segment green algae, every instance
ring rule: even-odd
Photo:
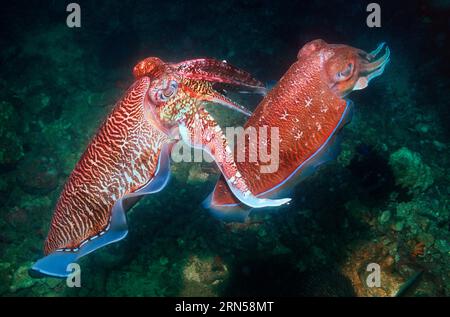
[[[409,150],[405,147],[402,148],[391,154],[389,159],[389,163],[393,170],[397,184],[412,191],[412,192],[423,191],[430,187],[434,181],[433,173],[430,167],[424,163],[420,154]]]

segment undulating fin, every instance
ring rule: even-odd
[[[216,205],[212,207],[213,192],[203,201],[203,207],[209,210],[212,215],[218,219],[225,222],[245,222],[253,209],[241,203],[236,197],[232,196],[234,202],[230,205],[225,204],[221,205]]]
[[[283,181],[264,192],[254,195],[259,198],[276,198],[287,194],[286,189],[291,189],[293,185],[298,183],[310,176],[322,165],[327,162],[334,160],[340,154],[340,140],[339,133],[342,128],[351,121],[353,110],[353,103],[349,100],[347,100],[346,108],[341,118],[340,122],[324,144],[311,156],[299,166]],[[209,209],[212,214],[220,219],[227,221],[242,221],[246,219],[251,211],[248,207],[244,205],[235,197],[227,184],[226,180],[221,175],[212,193],[206,199],[203,204],[204,207]]]
[[[126,218],[122,203],[122,198],[116,202],[111,213],[111,219],[110,224],[105,231],[100,233],[84,243],[75,251],[69,250],[58,250],[37,261],[30,270],[30,275],[34,277],[47,277],[47,276],[63,278],[67,277],[72,272],[67,270],[69,264],[78,262],[77,261],[82,257],[104,246],[121,240],[126,237],[128,231],[126,222]]]
[[[170,168],[169,145],[163,145],[158,161],[158,166],[154,176],[148,183],[138,190],[123,197],[116,202],[111,211],[111,218],[109,226],[103,231],[99,233],[82,244],[78,249],[70,250],[58,250],[37,261],[30,270],[30,275],[34,277],[43,277],[47,276],[63,278],[67,277],[71,272],[67,270],[68,265],[72,263],[76,263],[80,258],[104,246],[121,240],[126,237],[128,230],[125,212],[132,204],[127,203],[128,200],[136,200],[145,195],[158,192],[163,189],[168,182],[170,175]]]
[[[249,215],[252,210],[253,209],[241,203],[231,192],[222,174],[213,192],[209,194],[202,204],[204,208],[209,210],[212,215],[218,219],[225,222],[245,222]],[[221,201],[221,197],[216,197],[214,193],[221,193],[222,191],[217,189],[218,186],[224,186],[226,191],[231,193],[228,195],[224,195],[223,197],[227,198],[227,201]]]

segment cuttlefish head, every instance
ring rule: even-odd
[[[242,86],[256,92],[261,92],[265,89],[263,84],[254,78],[248,73],[224,61],[220,61],[213,59],[197,59],[189,60],[178,63],[167,63],[156,57],[149,57],[138,63],[133,70],[133,75],[137,78],[147,76],[153,81],[148,91],[148,98],[149,102],[153,107],[155,121],[160,120],[161,114],[166,119],[166,123],[175,122],[178,115],[187,110],[187,107],[197,106],[205,102],[217,103],[242,113],[248,116],[252,113],[242,106],[234,102],[213,88],[215,84],[224,84],[234,86]]]
[[[338,45],[328,44],[322,40],[315,40],[305,45],[299,52],[298,57],[303,58],[313,55],[319,60],[323,71],[322,75],[328,86],[334,90],[336,94],[342,97],[355,90],[363,89],[368,86],[369,82],[383,73],[386,66],[390,60],[390,51],[386,44],[382,43],[373,51],[369,53],[353,47],[345,45]]]

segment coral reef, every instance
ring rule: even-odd
[[[221,294],[216,289],[224,288],[222,287],[229,277],[228,269],[221,258],[218,256],[203,259],[193,256],[187,262],[183,270],[183,282],[184,286],[180,294],[182,296],[217,296]]]

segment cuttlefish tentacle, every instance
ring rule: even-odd
[[[190,117],[185,121],[181,122],[179,129],[183,141],[192,147],[202,149],[213,157],[229,187],[235,196],[243,203],[251,207],[256,208],[275,206],[279,206],[285,204],[291,200],[289,198],[273,200],[255,197],[250,191],[244,179],[238,170],[233,154],[229,146],[226,138],[220,127],[212,116],[204,109],[201,108],[195,113],[194,118]]]
[[[213,82],[237,85],[257,89],[264,89],[264,85],[259,81],[253,78],[250,73],[244,71],[232,65],[225,61],[219,61],[215,59],[210,59],[205,58],[201,59],[197,59],[186,61],[173,65],[174,69],[185,77],[191,79],[204,80]]]
[[[214,90],[211,82],[197,80],[193,80],[185,79],[183,84],[186,92],[193,98],[207,102],[216,103],[249,116],[253,113],[243,106],[233,101],[225,96]]]

